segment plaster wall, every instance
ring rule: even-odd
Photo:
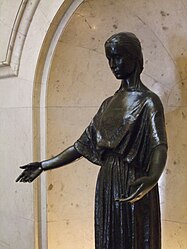
[[[47,96],[47,158],[55,155],[75,142],[88,124],[102,102],[106,97],[112,95],[117,88],[119,84],[110,71],[105,58],[103,44],[110,35],[122,31],[132,31],[140,38],[143,48],[145,67],[142,76],[143,82],[160,96],[165,109],[167,133],[168,133],[169,151],[167,165],[159,184],[161,198],[162,220],[162,249],[185,249],[187,245],[187,199],[186,195],[187,181],[187,171],[185,166],[187,159],[186,149],[187,143],[187,134],[186,130],[187,120],[187,42],[187,23],[186,19],[187,5],[185,1],[167,0],[150,1],[94,0],[88,0],[83,2],[75,12],[58,42],[51,67]],[[49,249],[72,248],[94,248],[94,236],[93,213],[95,184],[99,168],[93,165],[84,159],[63,168],[52,171],[48,174],[48,237]]]
[[[33,121],[33,113],[40,109],[40,103],[35,100],[36,96],[40,94],[41,82],[36,82],[36,72],[41,49],[44,51],[50,41],[44,42],[46,35],[49,29],[53,32],[58,23],[52,22],[54,17],[59,9],[63,4],[63,0],[53,3],[46,0],[28,0],[24,1],[0,1],[0,30],[1,34],[0,47],[0,112],[0,161],[1,161],[0,174],[0,249],[13,249],[17,248],[21,249],[46,248],[45,240],[41,241],[41,234],[38,230],[41,222],[37,214],[37,206],[38,202],[36,193],[38,193],[37,183],[23,185],[15,182],[15,180],[20,173],[19,166],[35,160],[41,160],[40,151],[34,152],[40,146],[33,146],[37,144],[34,129],[36,124]],[[19,15],[20,8],[24,11]],[[16,20],[18,21],[18,26],[15,26]],[[6,57],[7,51],[10,56]],[[40,67],[42,62],[40,58]],[[14,37],[10,36],[14,33]]]

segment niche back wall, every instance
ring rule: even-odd
[[[163,249],[183,249],[187,247],[186,235],[187,231],[187,200],[186,194],[187,184],[185,163],[187,162],[186,148],[187,144],[187,134],[186,130],[187,124],[187,69],[187,23],[186,19],[187,7],[186,1],[166,0],[151,1],[95,0],[88,0],[83,2],[73,15],[58,43],[52,64],[48,87],[47,102],[47,153],[48,157],[54,156],[75,142],[84,130],[104,99],[113,94],[119,86],[120,82],[116,80],[110,71],[104,52],[104,42],[111,35],[118,32],[127,31],[134,32],[142,42],[144,57],[144,69],[141,80],[161,97],[165,110],[169,147],[169,153],[167,165],[159,184],[161,197]],[[49,249],[72,248],[76,247],[78,249],[94,248],[94,198],[95,184],[99,167],[93,165],[84,159],[80,161],[48,173],[48,237]]]

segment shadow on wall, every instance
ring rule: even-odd
[[[186,165],[187,161],[187,95],[187,55],[185,55],[185,50],[187,50],[186,44],[187,44],[186,40],[182,40],[179,38],[174,37],[174,43],[172,47],[177,47],[180,50],[175,57],[174,62],[176,66],[176,79],[179,74],[179,79],[173,86],[169,94],[167,104],[168,111],[166,114],[166,124],[168,139],[169,150],[167,164],[164,175],[164,180],[162,186],[164,189],[162,199],[163,210],[164,214],[163,217],[164,217],[163,221],[169,222],[167,229],[169,227],[174,236],[177,236],[177,234],[187,219],[187,196],[186,192],[187,186],[187,169]],[[175,44],[181,44],[182,42],[183,46],[178,47]],[[178,231],[175,229],[178,223]],[[169,233],[167,230],[163,232]]]

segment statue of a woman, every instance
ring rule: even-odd
[[[31,182],[44,171],[49,170],[66,165],[83,156],[93,163],[101,166],[97,181],[95,203],[95,249],[161,249],[160,228],[160,213],[158,189],[157,183],[165,165],[167,153],[167,144],[165,128],[163,108],[159,97],[145,86],[143,84],[140,79],[140,75],[143,69],[143,58],[140,42],[134,34],[127,32],[113,35],[106,41],[105,46],[106,55],[110,67],[116,78],[121,80],[121,85],[119,89],[115,94],[104,101],[89,125],[75,144],[53,158],[45,161],[33,163],[20,167],[25,170],[17,179],[17,181],[24,182]]]

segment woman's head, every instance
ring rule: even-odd
[[[136,36],[132,33],[128,32],[124,32],[116,34],[115,34],[110,37],[105,43],[105,49],[107,58],[108,58],[111,69],[116,77],[116,78],[120,79],[124,79],[129,77],[132,73],[138,75],[136,76],[140,75],[143,69],[143,58],[141,46],[140,42]]]

